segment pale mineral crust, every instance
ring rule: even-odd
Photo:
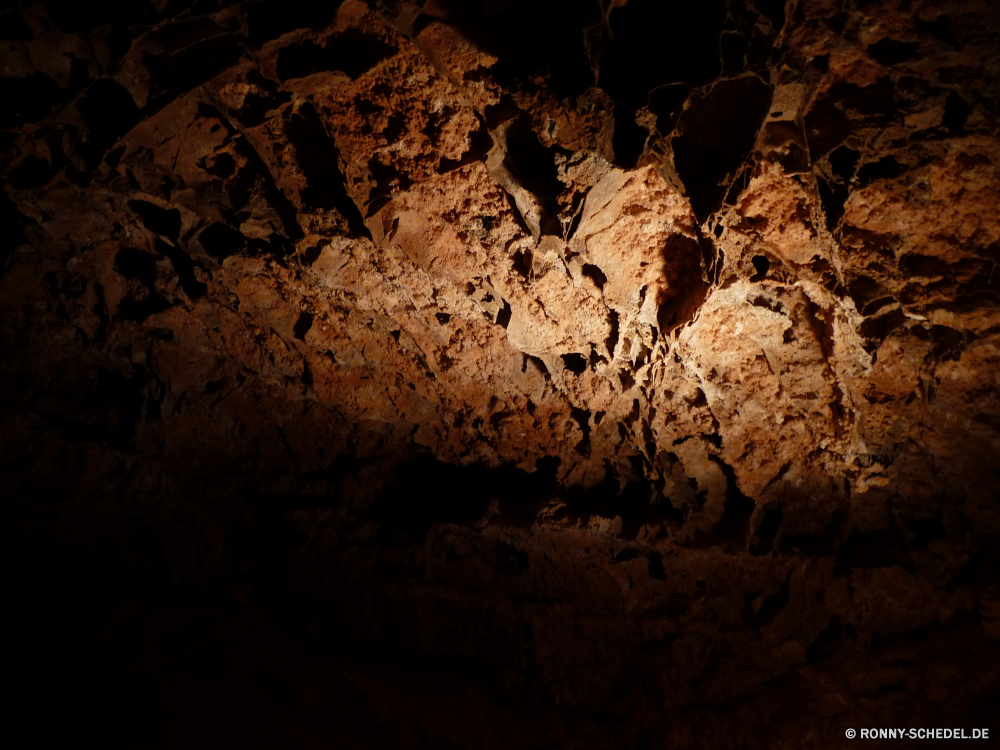
[[[25,686],[19,707],[52,717],[38,736],[125,746],[838,748],[848,727],[988,727],[1000,701],[1000,6],[989,0],[594,1],[306,0],[6,0],[0,4],[0,515],[11,604],[24,614],[11,663]]]

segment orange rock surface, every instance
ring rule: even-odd
[[[78,594],[74,568],[110,582],[85,615],[138,650],[114,672],[166,716],[164,747],[242,733],[251,748],[294,733],[300,747],[836,747],[850,726],[985,726],[1000,689],[1000,178],[1000,19],[992,2],[825,0],[745,3],[537,2],[191,0],[77,5],[59,0],[0,4],[0,493],[13,571],[26,567]],[[169,662],[171,637],[198,651],[186,629],[201,605],[214,612],[206,641],[234,667],[210,678]],[[99,709],[81,698],[69,708],[95,718],[94,736],[125,745],[153,735],[125,703]],[[75,648],[106,653],[110,640],[74,634]],[[261,690],[230,691],[249,674],[266,674]]]

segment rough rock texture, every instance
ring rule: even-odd
[[[1000,9],[988,0],[871,0],[420,2],[10,0],[0,4],[0,492],[8,588],[21,616],[10,664],[23,685],[16,713],[47,712],[35,738],[131,746],[366,747],[838,747],[846,727],[988,726],[1000,701],[1000,35]]]

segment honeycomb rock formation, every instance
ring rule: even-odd
[[[1000,694],[1000,13],[989,0],[451,1],[8,0],[0,5],[0,493],[8,589],[22,614],[12,674],[24,675],[19,712],[46,711],[49,739],[114,746],[485,747],[838,747],[848,727],[990,726]]]

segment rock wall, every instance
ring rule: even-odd
[[[167,744],[207,737],[176,734],[196,716],[222,733],[268,721],[315,728],[312,740],[374,746],[560,743],[580,747],[831,747],[848,727],[981,724],[1000,700],[998,541],[1000,534],[1000,11],[986,0],[815,0],[683,3],[631,0],[520,2],[389,2],[24,0],[0,5],[0,416],[0,489],[11,571],[25,602],[49,584],[80,606],[67,626],[49,604],[25,604],[28,653],[47,654],[38,695],[74,665],[51,655],[50,641],[68,637],[71,653],[108,653],[109,636],[80,634],[79,622],[115,632],[145,656],[115,662],[115,679],[172,729]],[[199,715],[180,685],[208,684],[163,657],[193,620],[213,623],[210,651],[284,686]],[[149,728],[120,697],[98,707],[77,694],[69,702],[106,743]],[[284,666],[254,661],[286,638],[306,650]],[[230,644],[217,612],[235,612],[245,644]],[[160,608],[179,597],[180,625],[158,627]],[[307,673],[354,675],[335,689]],[[365,707],[344,708],[343,691],[367,694]],[[339,706],[328,724],[304,712]],[[244,741],[268,744],[260,727]]]

